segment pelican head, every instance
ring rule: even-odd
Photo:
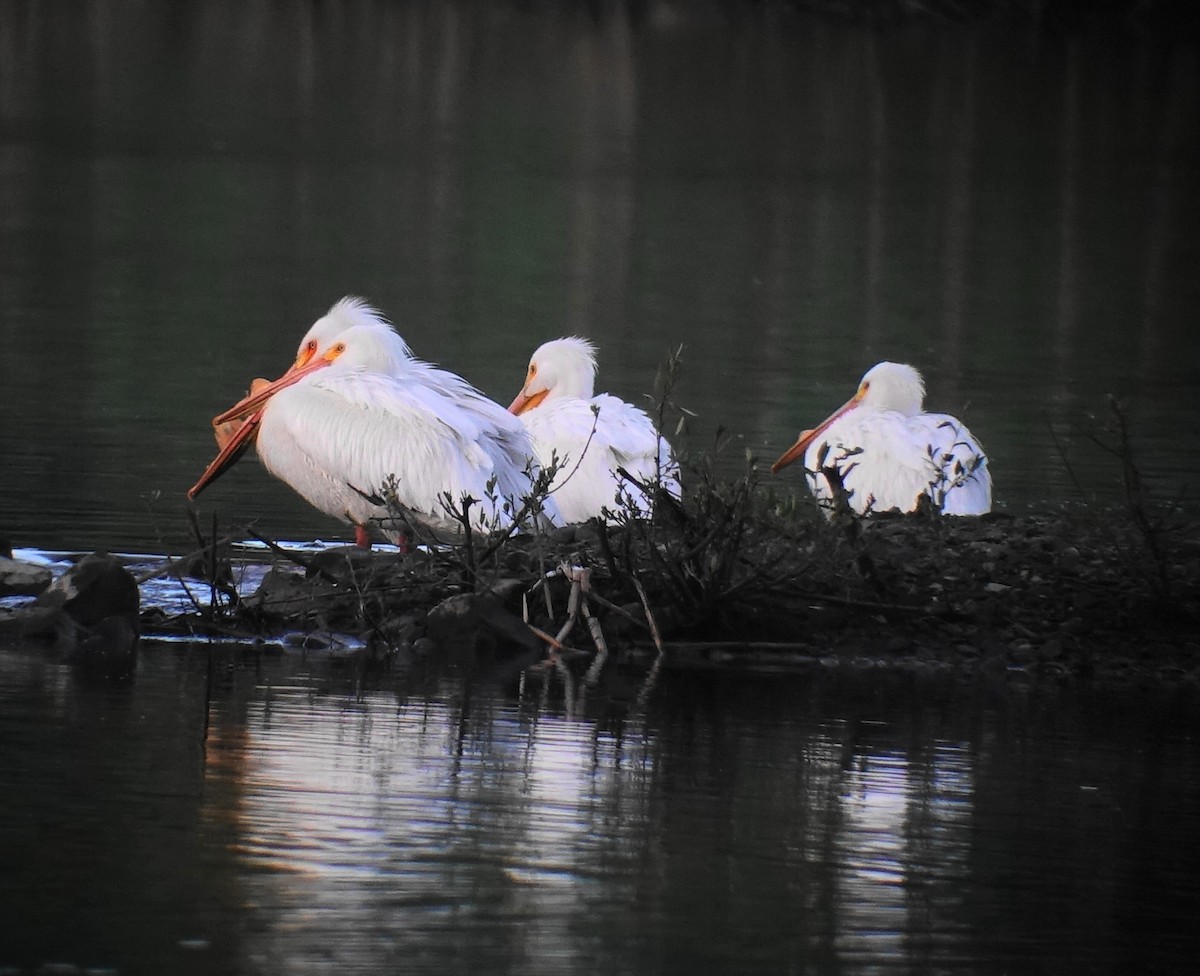
[[[535,408],[544,402],[564,398],[592,399],[596,372],[596,351],[592,343],[580,337],[566,337],[547,342],[540,346],[531,357],[524,386],[508,409],[516,415]]]
[[[356,327],[390,333],[403,345],[405,358],[412,356],[407,347],[380,312],[363,299],[353,296],[346,296],[334,304],[327,313],[313,324],[300,342],[292,369],[303,368],[316,357],[324,354],[341,334],[351,328]]]
[[[922,412],[925,389],[921,374],[910,365],[885,361],[875,365],[865,373],[853,397],[813,429],[803,431],[794,445],[771,466],[773,474],[800,458],[817,437],[843,416],[855,410],[878,412],[893,411],[906,416],[914,416]]]
[[[864,409],[879,411],[893,411],[906,416],[916,416],[922,412],[925,389],[923,378],[915,368],[909,365],[885,361],[874,366],[864,374],[857,391],[851,402]]]
[[[285,373],[273,382],[255,380],[248,395],[213,420],[221,450],[189,492],[188,497],[193,498],[232,465],[253,442],[267,402],[281,390],[320,370],[336,364],[342,368],[398,372],[411,360],[411,354],[405,342],[380,313],[363,299],[347,296],[335,303],[328,312],[313,324],[300,342],[295,360]],[[233,433],[221,433],[222,427],[232,430],[234,422],[242,422]]]
[[[413,360],[408,347],[402,338],[388,325],[381,321],[356,323],[334,335],[330,345],[318,352],[309,365],[301,368],[303,374],[330,366],[337,366],[342,369],[378,372],[390,375],[401,373]]]

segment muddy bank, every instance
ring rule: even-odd
[[[511,539],[472,566],[460,550],[384,555],[344,548],[310,558],[278,553],[268,574],[250,596],[234,598],[228,586],[209,613],[159,620],[144,613],[146,629],[271,633],[350,633],[361,637],[375,655],[404,657],[452,646],[544,653],[556,636],[565,654],[587,658],[606,648],[612,655],[656,653],[660,643],[671,662],[777,665],[831,658],[966,668],[1023,668],[1052,673],[1149,672],[1191,681],[1200,676],[1200,530],[1178,516],[1148,532],[1123,510],[1070,509],[969,519],[887,516],[829,522],[820,517],[748,515],[735,495],[715,501],[705,512],[618,527],[582,526],[542,540]]]
[[[307,553],[268,546],[247,554],[230,538],[154,570],[134,569],[143,593],[138,621],[142,635],[217,637],[255,643],[267,638],[316,649],[336,647],[342,637],[372,660],[401,664],[432,655],[465,653],[528,659],[553,654],[584,667],[661,659],[668,667],[806,667],[848,662],[859,666],[956,669],[962,671],[1021,669],[1055,676],[1133,675],[1200,684],[1200,525],[1176,513],[1144,525],[1123,509],[1077,508],[965,519],[897,515],[828,521],[813,513],[767,514],[734,491],[699,512],[667,511],[654,523],[574,527],[543,539],[473,540],[473,546],[397,553],[338,547]],[[188,602],[168,608],[147,597],[147,578],[177,577]],[[0,635],[18,636],[17,608],[0,618]]]
[[[1195,524],[1180,523],[1154,548],[1122,511],[1062,511],[1019,515],[994,514],[980,519],[881,518],[859,522],[856,538],[837,547],[844,561],[853,561],[857,572],[839,571],[832,556],[820,584],[822,599],[811,602],[797,621],[806,640],[842,656],[973,670],[1024,669],[1053,675],[1152,674],[1171,680],[1200,681],[1200,549]],[[846,586],[845,601],[839,601],[838,584]]]

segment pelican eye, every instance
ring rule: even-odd
[[[295,366],[300,367],[308,363],[316,352],[317,348],[317,343],[315,339],[309,339],[301,348],[297,356]]]
[[[344,343],[339,342],[329,348],[323,357],[326,362],[332,362],[342,354],[344,353],[346,347]]]

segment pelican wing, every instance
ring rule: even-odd
[[[841,477],[853,508],[858,512],[913,511],[922,495],[927,495],[946,514],[977,514],[990,510],[990,476],[983,453],[964,426],[954,418],[938,414],[921,414],[909,417],[893,411],[873,411],[860,414],[852,411],[845,419],[834,424],[807,450],[805,461],[811,488],[820,501],[833,497],[827,476],[817,470],[823,467],[833,467]]]
[[[680,493],[678,464],[674,459],[668,441],[660,436],[651,419],[644,411],[614,396],[602,393],[591,401],[599,410],[606,436],[614,461],[644,483],[651,484],[660,477],[665,487],[677,498]]]
[[[487,456],[490,476],[495,476],[499,493],[506,498],[521,498],[530,490],[530,475],[536,471],[533,446],[525,426],[502,406],[489,398],[458,375],[414,359],[410,364],[411,376],[403,377],[399,381],[421,405],[448,425],[456,436],[468,441]],[[547,512],[553,521],[555,516],[552,503]]]
[[[939,472],[934,498],[945,514],[964,515],[979,515],[990,511],[992,487],[987,458],[978,442],[964,424],[955,417],[944,414],[926,414],[909,420],[920,420],[927,435],[932,459]]]
[[[447,492],[456,504],[466,494],[481,502],[473,510],[476,526],[495,521],[505,524],[503,501],[489,497],[489,480],[495,478],[496,493],[503,495],[529,489],[521,474],[527,457],[520,449],[523,433],[501,407],[489,411],[481,394],[457,399],[432,386],[372,372],[318,378],[280,391],[265,412],[258,450],[266,466],[320,509],[362,523],[386,514],[382,501],[383,486],[393,482],[397,501],[408,511],[437,525],[446,519],[441,497]]]

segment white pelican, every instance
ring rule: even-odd
[[[212,421],[222,450],[187,494],[192,498],[227,469],[254,440],[263,465],[318,509],[355,525],[357,543],[369,546],[368,525],[377,524],[390,539],[401,537],[383,489],[394,478],[395,498],[407,521],[437,532],[459,528],[441,505],[445,493],[456,507],[465,494],[477,500],[470,510],[473,529],[508,528],[531,488],[532,444],[522,424],[459,376],[414,358],[405,342],[375,310],[359,299],[345,297],[316,322],[301,341],[294,364],[274,383],[256,382],[249,395]],[[555,523],[559,516],[552,498],[544,505],[544,516]],[[222,436],[221,426],[245,417],[235,434]]]
[[[991,511],[991,477],[984,452],[968,429],[952,415],[922,413],[925,388],[921,374],[909,365],[882,361],[865,374],[854,397],[814,429],[802,432],[797,442],[772,465],[773,473],[803,457],[810,489],[827,511],[834,492],[821,468],[834,468],[840,475],[852,509],[861,514],[898,509],[903,512],[915,511],[924,495],[944,514],[977,515]]]
[[[618,493],[628,494],[637,515],[645,517],[652,512],[652,501],[642,490],[619,475],[618,466],[648,487],[659,482],[675,497],[680,495],[679,470],[666,440],[659,435],[646,412],[610,394],[593,395],[597,365],[594,345],[582,338],[569,337],[546,342],[531,357],[524,386],[509,408],[528,428],[539,463],[547,468],[555,456],[559,464],[550,489],[565,523],[576,523],[601,514],[603,509],[619,511]]]

